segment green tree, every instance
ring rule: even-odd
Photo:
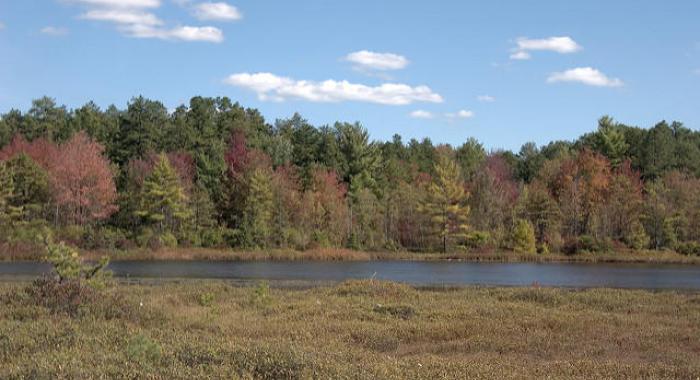
[[[428,188],[427,196],[422,205],[422,210],[428,215],[437,235],[440,239],[443,252],[447,252],[449,241],[459,238],[464,238],[468,230],[468,224],[469,208],[466,204],[467,194],[461,181],[459,168],[455,162],[444,156],[440,156],[434,168],[435,175]]]
[[[243,214],[242,233],[244,237],[244,243],[249,246],[265,248],[269,243],[272,226],[273,208],[273,195],[270,178],[270,173],[262,168],[257,168],[252,171],[248,180],[247,193]]]
[[[469,138],[466,142],[456,149],[456,159],[461,169],[463,177],[467,181],[471,179],[485,160],[486,158],[486,153],[483,145],[473,138]]]
[[[12,223],[21,217],[22,209],[21,207],[12,206],[11,202],[14,195],[14,185],[12,171],[5,162],[0,162],[0,226],[5,226]]]
[[[512,236],[513,251],[525,253],[536,253],[536,239],[533,225],[528,220],[522,219],[517,219],[514,226]]]
[[[166,154],[160,154],[159,158],[151,174],[145,180],[141,191],[139,211],[136,211],[136,215],[141,217],[149,224],[155,225],[160,233],[167,232],[175,232],[190,215],[190,212],[187,207],[187,198],[181,185],[177,174],[170,164]]]
[[[14,207],[21,207],[23,210],[23,218],[26,220],[32,220],[42,217],[48,206],[51,198],[48,172],[40,166],[26,154],[21,153],[8,160],[6,163],[12,173],[14,186],[14,194],[10,201]]]

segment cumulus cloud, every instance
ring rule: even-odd
[[[576,82],[592,86],[601,87],[619,87],[625,85],[619,78],[610,78],[598,70],[590,67],[582,67],[567,70],[562,72],[555,72],[550,75],[547,80],[548,83],[571,82]]]
[[[125,33],[136,38],[155,38],[167,40],[198,41],[214,42],[217,43],[224,40],[223,32],[219,29],[214,27],[204,27],[182,26],[169,29],[161,28],[156,28],[145,25],[140,25],[136,24],[123,27],[120,29]]]
[[[64,36],[68,34],[68,29],[61,27],[47,26],[40,29],[41,33],[45,35],[57,37]]]
[[[412,112],[408,115],[412,118],[421,119],[429,119],[433,118],[433,114],[431,112],[423,110],[416,110]]]
[[[409,64],[409,60],[406,57],[392,53],[380,53],[363,50],[362,51],[352,52],[345,57],[346,60],[354,64],[356,68],[368,70],[378,70],[382,71],[391,70],[397,70],[405,68]]]
[[[84,19],[113,22],[119,24],[141,25],[150,26],[162,25],[164,23],[152,13],[144,12],[139,10],[119,9],[98,9],[94,10],[90,10],[79,17]]]
[[[582,47],[570,37],[566,36],[562,36],[560,37],[552,37],[541,39],[518,38],[516,41],[516,46],[512,51],[510,58],[514,60],[526,60],[531,58],[531,51],[550,51],[562,54],[574,53],[582,50]]]
[[[387,83],[377,86],[370,86],[362,84],[351,83],[347,81],[327,80],[321,82],[302,80],[296,80],[291,78],[278,76],[271,73],[240,73],[231,75],[224,82],[230,85],[249,89],[257,93],[259,99],[264,100],[283,101],[289,99],[300,99],[315,102],[339,102],[348,101],[365,102],[389,105],[406,105],[418,102],[442,103],[443,98],[426,86],[419,86],[413,87],[405,84]]]
[[[153,10],[159,8],[161,4],[161,0],[69,0],[70,2],[80,4],[87,8],[85,12],[78,17],[82,19],[112,23],[116,25],[117,30],[128,36],[138,38],[153,38],[165,40],[196,41],[212,42],[217,43],[224,40],[223,32],[219,29],[211,26],[185,26],[167,27],[163,21],[154,14]]]
[[[471,118],[475,116],[475,114],[473,111],[465,110],[460,110],[455,113],[448,113],[444,115],[449,119],[453,119],[457,118],[462,119],[467,119]]]
[[[493,102],[496,100],[495,97],[488,95],[479,95],[478,97],[477,95],[477,100],[481,102]]]
[[[235,21],[241,19],[242,15],[236,7],[223,2],[206,2],[194,6],[194,14],[198,19],[203,20]]]
[[[131,8],[158,8],[161,4],[160,0],[71,0],[75,3],[79,3],[90,6],[100,7],[113,9],[118,8],[126,9]]]

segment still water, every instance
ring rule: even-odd
[[[502,286],[528,286],[536,283],[543,286],[639,288],[652,289],[700,289],[700,266],[684,265],[616,264],[529,263],[499,263],[395,261],[345,262],[287,262],[283,261],[247,262],[174,261],[159,262],[122,261],[110,263],[109,268],[116,277],[143,278],[199,278],[244,280],[331,281],[372,278],[410,283],[417,285],[479,285]],[[0,280],[18,277],[37,276],[50,270],[47,264],[27,262],[13,263],[0,263]]]
[[[501,263],[386,261],[358,262],[183,262],[176,261],[155,262],[124,261],[110,263],[109,268],[116,277],[141,278],[191,278],[214,279],[310,281],[341,281],[349,279],[366,279],[370,278],[403,282],[418,285],[476,285],[499,286],[528,286],[536,283],[542,286],[573,287],[604,287],[660,289],[700,289],[700,266],[682,265],[616,264],[531,263]],[[19,277],[36,276],[49,271],[49,265],[41,263],[20,262],[16,263],[0,263],[0,279],[9,279]]]

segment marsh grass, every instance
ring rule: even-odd
[[[687,292],[598,289],[578,290],[540,288],[443,288],[419,289],[400,284],[365,279],[331,286],[294,289],[271,286],[237,286],[223,281],[191,281],[144,285],[121,285],[106,290],[98,302],[121,296],[120,307],[129,312],[108,314],[92,307],[79,314],[55,313],[45,306],[33,305],[22,293],[27,284],[0,284],[0,379],[44,378],[140,378],[163,379],[215,378],[268,379],[438,379],[489,378],[508,379],[537,378],[576,379],[698,378],[700,370],[700,293]],[[266,293],[264,306],[255,301]]]

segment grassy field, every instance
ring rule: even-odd
[[[697,379],[700,375],[700,294],[601,289],[579,290],[515,288],[418,289],[398,284],[373,281],[359,281],[324,287],[268,287],[263,284],[239,286],[226,282],[188,282],[121,284],[108,288],[95,297],[85,296],[86,302],[71,316],[60,310],[70,305],[37,306],[25,283],[0,284],[0,379],[27,378],[141,378],[166,379],[217,378],[270,379],[513,379],[532,378],[579,379],[664,378]]]

